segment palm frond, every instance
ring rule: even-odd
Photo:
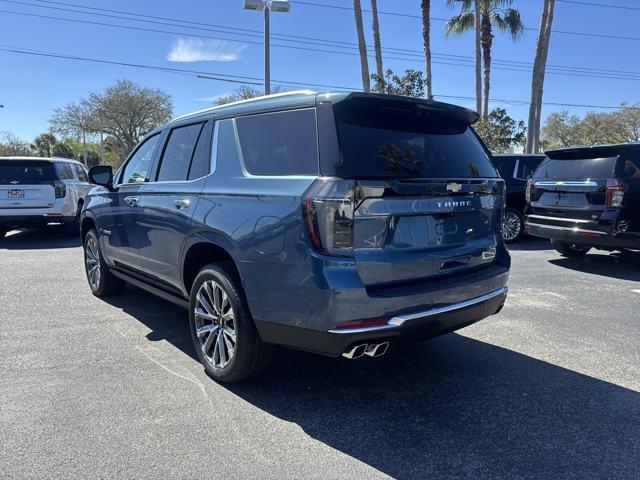
[[[514,40],[520,37],[524,31],[524,26],[519,11],[509,8],[503,13],[497,12],[493,12],[492,17],[492,21],[500,31],[509,33]]]
[[[446,23],[446,34],[447,36],[451,34],[461,35],[475,28],[475,20],[474,13],[470,12],[465,12],[453,17]]]
[[[472,9],[473,4],[473,0],[446,0],[446,5],[451,8],[460,7],[462,12],[469,11],[473,10]]]

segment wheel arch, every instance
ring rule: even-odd
[[[189,295],[194,281],[199,271],[205,266],[212,263],[225,264],[228,266],[232,274],[234,274],[242,286],[241,275],[237,263],[232,254],[233,249],[228,245],[222,245],[223,242],[216,242],[209,239],[199,238],[193,238],[184,251],[182,266],[182,282],[185,294]]]

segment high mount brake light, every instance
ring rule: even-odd
[[[628,188],[627,184],[621,180],[613,178],[607,179],[606,202],[606,208],[618,208],[622,206],[625,194]]]
[[[313,248],[320,253],[336,256],[353,256],[353,236],[354,196],[355,182],[351,180],[346,180],[331,178],[320,178],[313,183],[303,197],[303,208],[306,230]]]

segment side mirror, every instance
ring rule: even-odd
[[[98,165],[90,168],[88,175],[91,182],[97,185],[103,186],[112,191],[113,189],[113,171],[111,166],[107,165]]]

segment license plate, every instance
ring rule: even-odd
[[[8,198],[24,198],[24,190],[14,189],[8,191]]]

